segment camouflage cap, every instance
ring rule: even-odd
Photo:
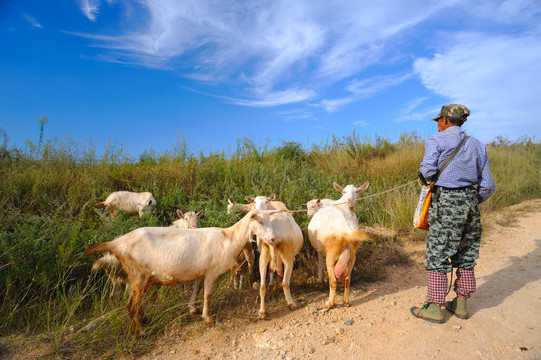
[[[467,120],[467,118],[470,114],[470,110],[463,105],[457,104],[450,104],[442,106],[442,107],[440,112],[438,116],[432,119],[432,120],[436,121],[443,116],[450,118],[454,118],[462,120],[463,122]]]

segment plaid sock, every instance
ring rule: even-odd
[[[441,306],[445,306],[445,300],[447,289],[447,274],[432,271],[428,271],[427,276],[427,292],[426,303],[433,303]]]
[[[454,283],[454,290],[456,294],[462,297],[467,299],[475,292],[476,288],[476,281],[474,271],[474,269],[467,269],[457,268],[456,273],[457,277]]]

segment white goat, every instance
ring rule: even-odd
[[[188,229],[193,229],[197,228],[197,222],[198,218],[202,215],[203,211],[204,210],[202,210],[197,213],[193,212],[195,211],[190,211],[183,214],[180,210],[176,209],[176,213],[179,218],[173,222],[171,226],[174,227]]]
[[[112,284],[111,297],[114,293],[117,285],[128,284],[128,277],[122,266],[121,262],[113,255],[108,253],[94,262],[90,272],[95,272],[101,269],[105,271]],[[190,228],[194,229],[197,228],[197,220],[203,212],[203,209],[196,214],[193,210],[183,214],[178,208],[176,211],[180,219],[174,221],[171,227],[182,228],[186,229]],[[127,286],[126,290],[128,290]]]
[[[334,203],[337,200],[329,199],[312,199],[306,203],[307,211],[307,217],[310,218],[315,214],[318,210],[326,205]]]
[[[361,187],[357,188],[353,185],[348,185],[344,188],[343,188],[335,182],[333,182],[333,187],[340,192],[341,192],[342,196],[339,200],[325,199],[315,199],[311,200],[306,203],[307,210],[307,217],[310,218],[321,208],[325,206],[330,204],[338,206],[344,208],[348,207],[352,211],[354,211],[354,207],[358,192],[368,189],[369,184],[368,182],[364,183]]]
[[[259,196],[254,199],[246,197],[247,200],[252,200],[257,210],[267,210],[271,218],[271,222],[275,236],[276,241],[276,245],[272,246],[257,239],[258,247],[260,251],[259,264],[260,278],[260,297],[261,301],[259,313],[259,319],[266,319],[265,297],[266,295],[266,275],[268,266],[270,261],[270,272],[276,271],[279,275],[283,277],[282,285],[285,298],[289,308],[293,310],[297,309],[297,306],[291,295],[290,288],[290,283],[295,257],[301,249],[303,244],[303,236],[301,230],[290,213],[273,210],[268,210],[268,205],[274,197]],[[282,262],[284,265],[284,270],[282,273]]]
[[[194,280],[199,284],[204,281],[204,299],[202,317],[205,322],[210,325],[214,323],[209,310],[209,302],[214,283],[218,276],[230,269],[234,262],[235,257],[249,240],[251,234],[255,234],[261,241],[274,244],[275,240],[269,214],[255,210],[245,215],[240,221],[228,228],[219,228],[181,229],[170,227],[149,227],[137,229],[112,241],[92,246],[85,251],[85,256],[103,252],[109,252],[119,259],[128,275],[131,286],[130,298],[127,305],[131,321],[132,331],[140,336],[144,333],[139,322],[144,315],[141,306],[143,295],[151,285],[173,285]],[[195,301],[196,291],[189,302]]]
[[[348,209],[343,209],[333,205],[326,205],[314,214],[308,226],[308,233],[310,242],[317,251],[319,260],[318,273],[318,282],[321,282],[323,257],[326,257],[326,265],[329,278],[329,285],[330,289],[329,298],[325,305],[328,310],[335,305],[335,300],[337,280],[344,281],[345,285],[344,294],[344,305],[349,307],[349,289],[352,270],[355,262],[356,252],[360,241],[369,241],[370,239],[366,233],[360,230],[356,216]]]
[[[252,245],[250,242],[238,256],[232,269],[231,270],[231,280],[235,289],[240,288],[243,281],[243,274],[247,272],[250,280],[251,278],[255,257],[253,251]],[[239,211],[244,214],[256,208],[252,198],[246,195],[244,199],[251,203],[245,204],[234,203],[228,198],[227,213],[230,214],[235,211]],[[276,195],[272,194],[268,197],[267,208],[270,210],[287,210],[287,208],[283,202],[279,201],[273,201]],[[271,286],[273,281],[273,274],[271,273],[269,282],[269,286]],[[238,287],[237,284],[241,284]]]
[[[228,199],[227,211],[228,215],[237,210],[244,214],[256,208],[252,198],[246,195],[245,199],[251,203],[245,204],[235,203]],[[273,194],[268,198],[271,199],[267,205],[268,210],[284,210],[282,211],[288,210],[284,203],[280,201],[272,201],[276,196]]]
[[[98,202],[93,206],[106,206],[113,216],[114,218],[118,210],[121,210],[130,213],[138,213],[141,218],[145,209],[156,205],[157,203],[153,196],[150,192],[136,193],[128,191],[118,191],[110,194],[105,201]]]

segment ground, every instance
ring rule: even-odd
[[[268,321],[245,321],[229,316],[209,329],[200,320],[166,331],[153,349],[139,358],[144,360],[165,359],[200,360],[205,359],[453,359],[541,359],[541,200],[532,200],[488,216],[482,242],[480,258],[476,267],[477,291],[468,302],[469,320],[460,319],[445,311],[445,324],[434,324],[412,317],[409,307],[422,305],[426,292],[426,280],[424,267],[424,242],[407,242],[405,250],[412,260],[411,265],[390,268],[386,280],[368,284],[352,284],[351,306],[347,308],[339,305],[329,311],[321,310],[327,297],[327,290],[316,290],[296,296],[294,287],[291,292],[301,308],[295,311],[272,309]],[[21,351],[7,354],[9,359],[41,357],[40,352],[27,350],[21,344]],[[455,297],[452,289],[448,299]]]

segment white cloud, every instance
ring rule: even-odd
[[[361,3],[343,0],[335,2],[301,0],[293,2],[284,0],[265,0],[254,4],[232,0],[188,0],[184,1],[170,0],[155,1],[143,0],[136,3],[123,3],[126,7],[138,9],[126,13],[140,11],[141,16],[133,17],[138,23],[126,21],[126,31],[116,35],[86,35],[96,41],[96,45],[111,51],[103,59],[107,58],[153,68],[175,68],[193,79],[215,79],[219,77],[226,81],[239,81],[246,86],[247,97],[272,98],[279,88],[293,88],[310,87],[313,93],[317,93],[328,86],[357,74],[381,60],[388,50],[388,40],[407,29],[411,28],[442,8],[455,4],[457,0],[449,0],[427,5],[424,1],[419,0],[408,2],[407,6],[384,1],[376,3]],[[79,0],[82,10],[90,20],[96,21],[101,0]],[[348,100],[328,101],[342,104]],[[255,102],[256,104],[275,102]]]
[[[287,89],[289,90],[263,94],[266,95],[259,99],[251,100],[247,99],[223,98],[228,99],[233,103],[237,105],[255,107],[262,107],[275,106],[294,103],[305,101],[310,99],[314,97],[315,93],[311,90],[299,89]]]
[[[317,0],[264,0],[257,2],[242,2],[238,0],[142,0],[135,2],[122,2],[125,12],[119,33],[76,34],[92,40],[92,45],[103,49],[98,58],[108,61],[174,71],[197,82],[215,85],[225,84],[242,95],[237,97],[217,96],[238,105],[257,107],[276,106],[309,101],[328,112],[336,111],[361,99],[370,97],[401,84],[412,77],[407,68],[416,57],[414,68],[426,88],[454,102],[464,102],[472,108],[471,124],[484,124],[489,120],[506,122],[511,113],[522,123],[529,124],[531,111],[522,109],[536,109],[533,98],[539,98],[539,90],[533,79],[540,74],[535,68],[535,62],[539,63],[539,36],[524,34],[528,31],[540,31],[539,18],[541,6],[538,0],[488,0],[477,2],[462,0],[445,0],[434,2],[415,0],[404,2],[385,0],[376,2],[339,0],[332,2]],[[440,109],[423,97],[407,104],[394,121],[424,120]],[[91,21],[96,21],[103,0],[77,0],[83,12]],[[432,55],[431,44],[444,44],[438,55]],[[449,38],[455,28],[465,32],[462,36]],[[479,35],[467,35],[468,28],[475,28]],[[509,33],[522,38],[502,37],[501,33]],[[505,103],[508,110],[493,111]],[[412,48],[408,42],[418,38]],[[447,21],[449,16],[458,20]]]
[[[470,108],[471,114],[467,123],[470,130],[485,141],[492,140],[495,136],[503,134],[513,138],[523,135],[524,129],[529,129],[533,133],[541,134],[541,123],[538,118],[541,111],[541,65],[541,42],[539,37],[531,36],[516,37],[500,36],[491,37],[479,34],[460,34],[451,45],[448,40],[445,51],[430,58],[422,58],[415,61],[414,67],[426,87],[436,93],[449,99],[449,103],[462,103]]]
[[[353,122],[353,125],[364,127],[370,125],[369,123],[363,120],[361,120]]]
[[[361,80],[355,79],[349,82],[345,89],[350,93],[348,95],[341,98],[333,99],[323,99],[320,104],[327,112],[333,112],[338,110],[339,108],[354,102],[362,98],[366,98],[384,90],[398,85],[412,77],[413,74],[407,73],[409,74],[402,74],[391,76],[377,76],[370,78]]]
[[[81,10],[86,17],[90,20],[94,22],[97,20],[97,16],[99,12],[99,6],[101,5],[101,1],[99,0],[77,0]]]
[[[43,29],[43,25],[40,23],[33,17],[27,14],[23,14],[22,16],[33,26],[40,29]]]

